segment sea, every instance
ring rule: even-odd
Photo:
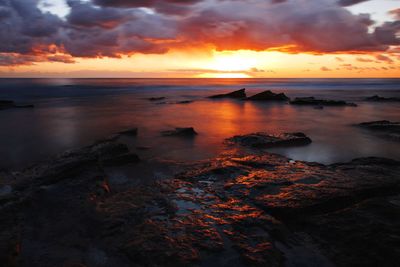
[[[400,142],[354,126],[362,122],[381,120],[400,121],[400,102],[387,103],[367,102],[364,98],[374,95],[389,97],[400,97],[400,79],[0,79],[0,100],[14,100],[18,104],[32,104],[36,107],[29,109],[14,109],[0,110],[0,169],[19,170],[52,157],[65,151],[85,146],[124,130],[137,127],[139,131],[136,137],[123,137],[125,143],[143,159],[160,159],[180,161],[194,161],[215,157],[226,149],[225,139],[231,136],[256,132],[278,133],[283,132],[303,132],[313,140],[311,145],[299,147],[267,149],[267,152],[279,153],[295,160],[311,161],[326,164],[348,161],[360,157],[385,157],[400,160]],[[234,91],[245,87],[248,96],[267,90],[279,93],[284,93],[291,98],[311,96],[325,99],[342,100],[357,103],[359,107],[327,107],[321,110],[308,106],[294,106],[286,103],[256,102],[228,99],[210,100],[207,96]],[[161,132],[177,127],[194,127],[198,134],[195,138],[162,137]],[[149,101],[150,97],[165,97],[165,100]],[[186,104],[177,104],[181,101],[194,101]]]

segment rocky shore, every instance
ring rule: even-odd
[[[77,267],[92,266],[122,267],[127,266],[396,266],[400,250],[400,162],[381,158],[364,158],[345,163],[329,165],[296,161],[255,148],[245,152],[232,145],[217,158],[198,162],[187,163],[169,162],[177,171],[168,178],[142,182],[135,171],[123,179],[119,179],[109,171],[141,164],[139,157],[129,152],[128,148],[116,138],[111,138],[81,149],[67,152],[49,161],[38,164],[20,172],[1,172],[0,189],[0,261],[3,266]],[[296,138],[308,138],[297,134]]]

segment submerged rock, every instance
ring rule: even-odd
[[[229,93],[225,94],[221,94],[210,96],[208,97],[214,99],[225,98],[229,98],[242,99],[246,98],[246,95],[245,88]]]
[[[138,132],[138,128],[133,128],[123,131],[122,131],[118,133],[122,135],[137,136]]]
[[[246,100],[259,101],[287,101],[291,99],[288,97],[283,93],[274,93],[269,90],[268,90],[247,98],[246,99]]]
[[[341,100],[329,100],[317,99],[314,97],[301,97],[299,98],[295,98],[295,100],[291,101],[290,100],[290,104],[295,105],[306,105],[325,106],[350,106],[354,107],[358,106],[354,103],[349,103],[345,101]]]
[[[150,101],[159,101],[164,100],[167,98],[165,97],[152,97],[147,99]]]
[[[387,97],[389,98],[378,96],[380,95],[373,95],[375,96],[368,97],[365,99],[366,101],[383,102],[400,102],[400,98],[394,97]]]
[[[0,100],[0,110],[15,108],[34,108],[34,105],[17,105],[14,101],[4,100]]]
[[[400,122],[392,122],[385,120],[381,121],[378,121],[366,122],[358,124],[358,126],[375,132],[381,134],[385,137],[392,139],[399,140],[400,142]]]
[[[165,136],[174,136],[191,137],[197,135],[197,133],[192,126],[187,128],[175,128],[175,130],[170,130],[161,132],[162,135]]]
[[[185,100],[176,102],[174,103],[178,104],[189,104],[195,102],[192,100]]]
[[[248,134],[246,135],[236,136],[226,139],[227,143],[239,144],[243,146],[258,148],[266,148],[282,146],[298,146],[310,144],[313,141],[303,133],[290,133],[274,134],[270,134],[262,132]]]

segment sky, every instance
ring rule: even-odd
[[[147,78],[156,77],[209,78],[247,78],[352,77],[400,77],[400,0],[160,0],[0,0],[0,77],[118,77]]]

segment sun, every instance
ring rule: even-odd
[[[200,78],[250,78],[252,77],[248,74],[244,73],[237,72],[239,73],[226,73],[222,72],[220,73],[205,73],[198,76]]]
[[[209,63],[207,67],[214,70],[230,72],[231,71],[247,71],[257,66],[257,59],[244,54],[239,51],[235,52],[228,51],[230,52],[215,52],[214,56],[210,63]]]

